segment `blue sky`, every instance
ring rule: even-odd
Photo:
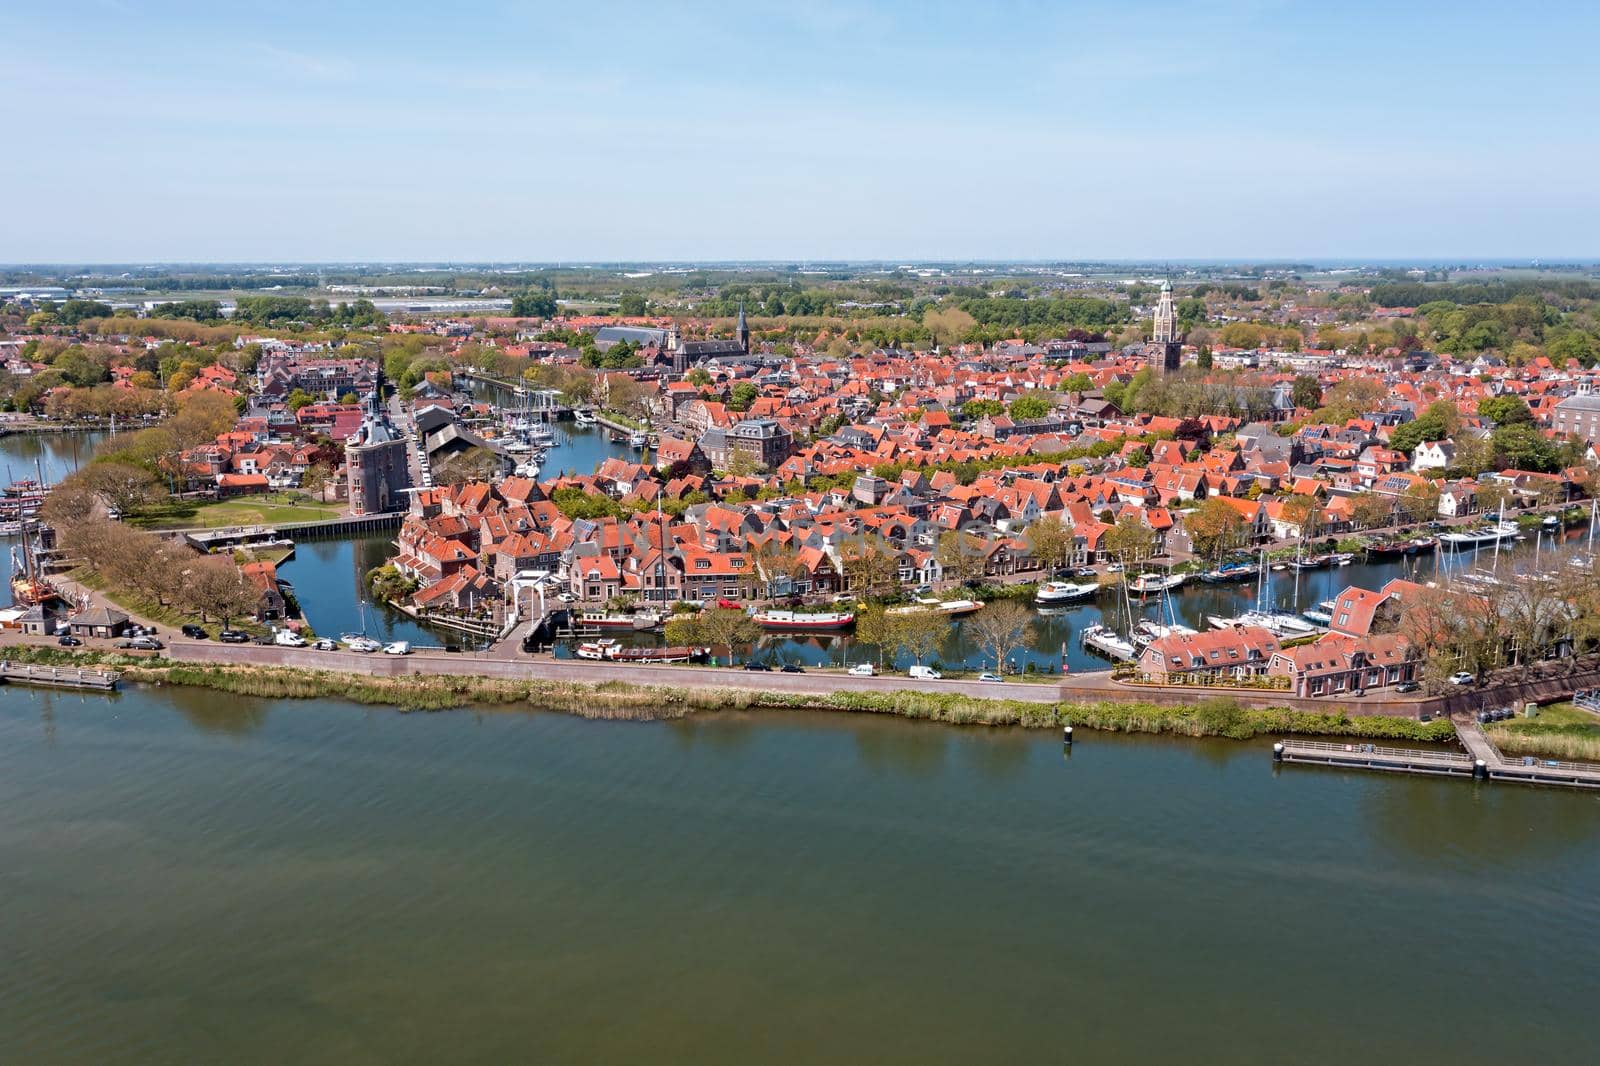
[[[6,13],[7,59],[0,67],[10,142],[0,162],[0,262],[207,260],[514,260],[851,258],[1600,257],[1600,73],[1590,54],[1600,36],[1600,5],[1552,0],[1530,3],[1237,0],[1022,3],[718,3],[252,4],[60,0]]]

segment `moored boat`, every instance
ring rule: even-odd
[[[1093,598],[1100,590],[1099,583],[1076,583],[1056,581],[1050,581],[1039,585],[1035,594],[1036,603],[1042,606],[1064,604]]]
[[[1133,643],[1104,624],[1096,623],[1085,627],[1080,632],[1080,642],[1087,649],[1113,659],[1126,661],[1135,658],[1136,649]]]
[[[912,614],[924,611],[936,611],[951,617],[960,617],[977,612],[985,606],[984,602],[970,599],[939,600],[930,598],[919,598],[912,604],[888,609],[885,614],[900,615]]]
[[[762,628],[776,631],[795,632],[823,632],[849,629],[855,621],[855,613],[847,611],[801,612],[786,610],[772,610],[755,613],[754,619]]]
[[[1199,578],[1205,583],[1227,583],[1247,580],[1255,578],[1259,572],[1259,565],[1249,559],[1225,563],[1214,569],[1202,573]]]
[[[1518,526],[1512,522],[1501,521],[1492,525],[1469,530],[1454,530],[1442,533],[1437,538],[1440,543],[1455,550],[1476,548],[1516,537],[1520,531]]]
[[[643,611],[632,613],[616,611],[591,610],[578,612],[573,618],[573,628],[579,629],[622,630],[643,631],[652,630],[661,624],[660,616],[652,611]]]
[[[1185,582],[1187,575],[1179,573],[1163,573],[1147,572],[1134,576],[1128,583],[1128,589],[1131,594],[1142,597],[1166,592],[1177,588]]]

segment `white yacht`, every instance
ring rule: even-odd
[[[1100,587],[1097,583],[1075,583],[1056,581],[1050,581],[1040,585],[1036,591],[1035,600],[1037,604],[1045,606],[1062,604],[1084,600],[1094,597],[1099,591]]]

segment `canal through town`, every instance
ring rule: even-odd
[[[407,714],[322,700],[265,701],[186,688],[134,689],[112,698],[8,689],[0,708],[0,1061],[23,1063],[313,1062],[1106,1063],[1593,1062],[1592,1005],[1600,983],[1600,798],[1561,791],[1272,766],[1266,744],[1085,734],[1067,758],[1054,734],[824,714],[728,714],[657,723],[588,721],[528,708]]]

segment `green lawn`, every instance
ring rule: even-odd
[[[173,501],[146,509],[130,519],[131,524],[148,529],[201,528],[284,524],[324,520],[340,517],[342,507],[335,503],[321,503],[299,493],[274,493],[212,502]]]
[[[154,623],[162,630],[162,636],[168,636],[185,624],[199,624],[214,638],[223,625],[218,618],[202,622],[198,615],[192,614],[173,604],[160,604],[131,590],[110,587],[100,575],[80,569],[67,574],[70,579],[96,592],[101,601],[107,601],[129,613]],[[266,627],[257,624],[249,618],[231,620],[233,627],[256,633],[266,631]]]

